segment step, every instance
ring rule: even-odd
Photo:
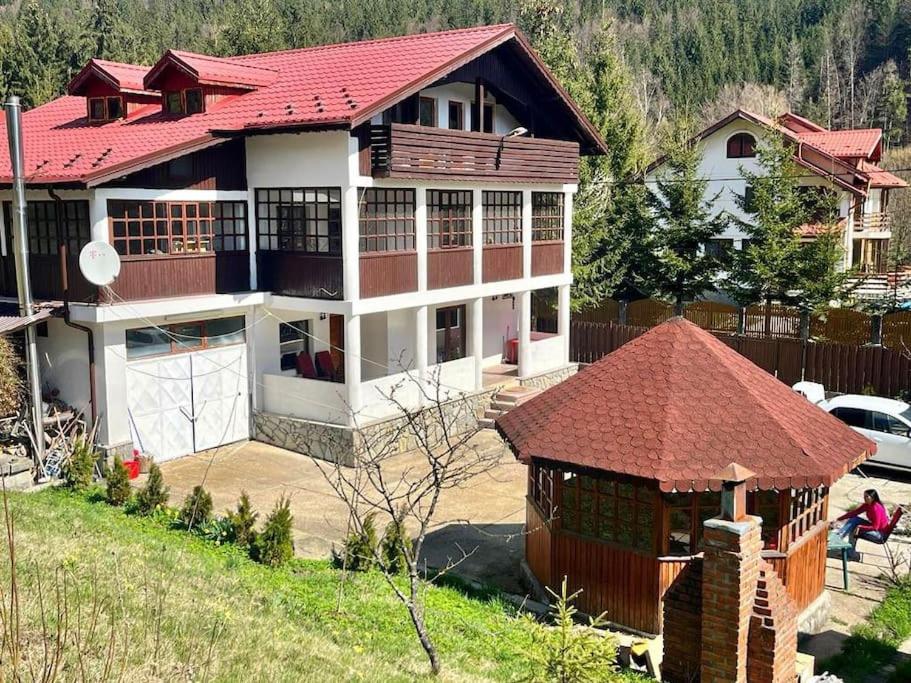
[[[481,429],[491,429],[491,430],[495,429],[495,424],[494,420],[487,417],[482,417],[484,418],[480,418],[479,423]]]

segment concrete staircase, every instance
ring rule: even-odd
[[[483,429],[494,429],[494,420],[513,408],[527,401],[541,393],[540,389],[515,384],[501,389],[494,395],[489,406],[480,420]]]

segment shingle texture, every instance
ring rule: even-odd
[[[711,478],[733,461],[755,472],[747,487],[765,489],[829,485],[875,452],[875,444],[807,400],[708,333],[682,318],[674,318],[632,341],[567,380],[497,419],[497,428],[521,460],[541,459],[657,480],[662,491],[719,489],[721,483]]]
[[[128,118],[100,125],[87,123],[85,98],[67,95],[23,114],[26,177],[29,182],[84,182],[143,159],[213,140],[213,132],[241,133],[256,128],[333,125],[348,127],[356,116],[395,99],[396,95],[428,78],[439,78],[466,60],[516,35],[515,26],[507,24],[221,59],[178,52],[172,53],[212,81],[222,83],[235,79],[257,88],[222,99],[204,113],[181,117],[163,115],[159,103],[138,110]],[[8,148],[0,144],[0,182],[10,182]],[[106,67],[135,82],[135,75],[149,67],[110,66]],[[5,121],[0,124],[0,135],[5,139]]]

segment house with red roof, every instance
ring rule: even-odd
[[[710,559],[710,522],[734,503],[756,529],[751,569],[777,575],[798,615],[798,627],[811,632],[824,622],[830,604],[825,585],[829,489],[844,475],[876,452],[876,445],[795,392],[717,338],[679,316],[652,329],[574,375],[497,418],[496,428],[528,471],[525,561],[534,580],[543,586],[558,588],[565,575],[570,592],[582,589],[576,604],[588,614],[607,613],[607,618],[620,626],[650,634],[662,633],[667,595],[683,582],[690,568]],[[665,647],[670,636],[699,659],[699,633],[665,633]],[[700,619],[701,590],[695,600],[683,600],[682,608]],[[728,482],[742,488],[742,500],[724,501]],[[714,635],[737,621],[705,622]],[[713,585],[714,604],[721,604],[725,586]],[[755,602],[750,594],[736,603],[752,612]],[[756,592],[758,572],[749,591]],[[666,680],[695,680],[691,676]]]
[[[69,302],[68,320],[52,319],[39,342],[46,388],[97,418],[99,441],[108,451],[138,449],[163,460],[249,437],[292,447],[303,439],[329,444],[327,457],[343,457],[355,425],[382,424],[397,413],[387,394],[407,377],[438,378],[444,394],[480,392],[487,367],[512,360],[518,381],[543,382],[570,369],[568,351],[571,219],[580,155],[602,154],[605,143],[513,25],[508,24],[224,58],[169,49],[154,65],[121,64],[93,58],[69,84],[68,94],[23,114],[29,260],[33,291],[40,300]],[[6,148],[1,151],[0,295],[16,297],[10,205],[11,169]],[[109,242],[120,257],[120,274],[110,286],[94,287],[80,273],[77,256],[89,241]],[[560,324],[556,335],[531,333],[531,296],[542,289],[557,293]],[[420,391],[399,399],[417,405]]]
[[[842,240],[845,268],[853,267],[864,273],[873,275],[885,272],[891,231],[891,217],[888,210],[890,193],[908,187],[904,180],[879,166],[882,156],[882,130],[878,128],[831,130],[789,111],[773,120],[744,110],[737,110],[700,132],[694,139],[702,152],[701,175],[709,180],[705,197],[713,199],[717,210],[740,220],[747,220],[747,216],[737,204],[738,197],[747,196],[750,191],[741,171],[760,173],[756,150],[763,137],[778,134],[794,147],[794,159],[801,172],[797,182],[809,192],[825,192],[834,195],[838,208],[837,224]],[[717,252],[742,248],[750,238],[733,220],[725,232],[706,247]],[[821,220],[801,227],[801,237],[811,241],[824,226]],[[647,178],[653,181],[661,174],[662,158],[649,167]]]

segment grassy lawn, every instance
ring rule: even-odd
[[[873,610],[867,622],[856,627],[844,644],[842,652],[819,665],[818,670],[827,670],[842,677],[846,683],[859,683],[867,679],[872,673],[880,671],[897,659],[897,647],[911,636],[911,578],[906,577],[904,581],[888,590],[882,603]],[[895,683],[911,680],[911,663],[902,662],[889,680]]]
[[[67,595],[69,630],[78,641],[63,664],[72,675],[62,679],[101,680],[108,649],[114,647],[112,670],[125,666],[124,680],[195,680],[248,681],[357,680],[410,681],[427,676],[428,667],[403,608],[395,601],[381,576],[372,573],[349,576],[338,609],[340,573],[324,561],[296,561],[284,569],[272,570],[254,563],[233,547],[218,547],[186,533],[169,529],[163,521],[126,515],[122,511],[63,491],[48,490],[33,494],[9,495],[16,526],[21,640],[27,643],[24,655],[34,666],[41,663],[42,627],[53,632],[59,601],[53,595]],[[519,680],[530,675],[523,652],[530,644],[528,628],[497,595],[468,595],[452,587],[428,587],[426,595],[428,626],[440,649],[446,680]],[[4,596],[9,588],[9,564],[5,560],[0,571]],[[5,534],[0,555],[6,557]]]

